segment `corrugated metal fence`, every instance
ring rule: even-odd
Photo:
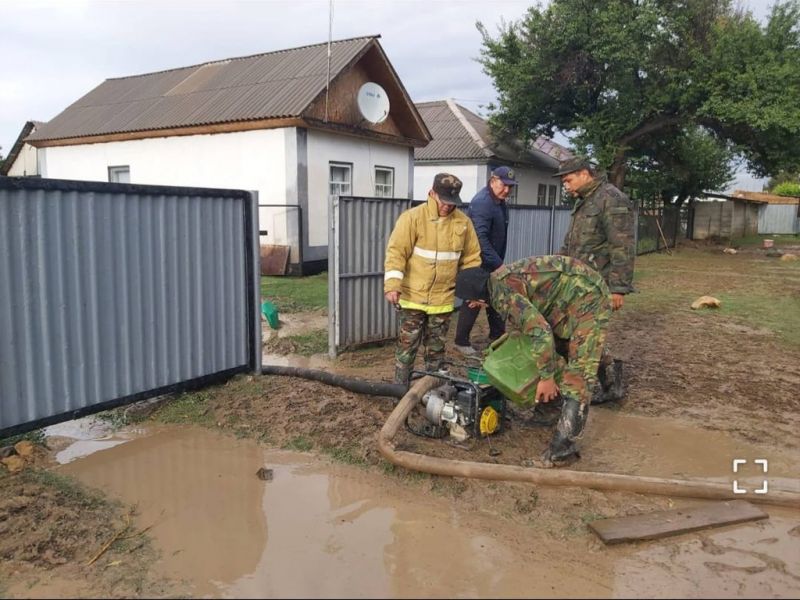
[[[362,344],[390,339],[396,337],[397,321],[395,311],[383,298],[383,283],[385,251],[388,239],[399,215],[415,202],[405,199],[337,197],[329,211],[330,226],[329,250],[329,353],[334,357],[340,350]],[[507,262],[538,254],[550,254],[558,250],[564,238],[569,222],[570,210],[562,208],[509,206],[510,216],[508,239]]]
[[[785,204],[787,205],[770,204],[758,207],[758,234],[795,234],[800,233],[800,206]]]
[[[260,369],[260,326],[258,296],[258,234],[256,200],[249,192],[38,179],[0,178],[0,437],[164,393],[203,385],[239,372]]]

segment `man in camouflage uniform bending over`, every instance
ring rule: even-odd
[[[611,312],[611,297],[606,283],[598,273],[579,260],[563,256],[543,256],[523,259],[501,267],[491,274],[480,268],[465,269],[457,276],[455,294],[476,306],[485,305],[487,299],[499,314],[508,319],[509,326],[532,337],[539,378],[536,390],[536,402],[550,402],[560,395],[563,400],[559,420],[548,448],[542,457],[545,467],[560,466],[579,458],[576,442],[583,432]],[[568,342],[566,365],[555,349],[556,341]]]
[[[586,158],[577,157],[561,163],[559,170],[554,176],[559,176],[566,191],[576,198],[569,229],[559,253],[582,260],[601,274],[610,289],[612,301],[612,308],[615,312],[623,307],[625,295],[634,291],[632,286],[635,252],[634,212],[632,203],[628,197],[603,177],[597,176]],[[596,390],[592,403],[597,404],[610,400],[620,400],[624,394],[622,386],[622,360],[613,360],[607,350],[601,358],[598,373],[600,389]]]

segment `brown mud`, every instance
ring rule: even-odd
[[[800,511],[769,508],[770,520],[611,548],[604,547],[585,526],[590,520],[690,505],[695,501],[632,494],[447,478],[408,472],[387,463],[377,452],[376,436],[395,404],[393,399],[368,397],[300,378],[240,376],[207,392],[206,414],[217,434],[201,429],[161,430],[151,425],[106,439],[103,451],[70,449],[72,444],[52,439],[53,451],[37,462],[105,493],[112,504],[87,506],[30,479],[33,469],[16,476],[0,475],[0,594],[9,597],[158,597],[179,595],[238,596],[388,596],[401,597],[486,596],[687,597],[796,597],[800,592]],[[608,341],[614,355],[625,361],[626,401],[591,408],[579,470],[732,481],[732,459],[749,460],[739,478],[756,488],[761,477],[752,460],[767,458],[771,486],[792,488],[800,476],[800,344],[788,342],[757,322],[692,311],[688,305],[702,294],[732,294],[756,281],[766,295],[800,300],[800,270],[763,257],[758,251],[727,255],[712,247],[680,250],[673,265],[665,256],[639,258],[645,275],[637,285],[642,293],[613,318]],[[510,419],[504,432],[492,439],[458,444],[400,433],[397,442],[403,449],[456,459],[528,465],[542,452],[551,434],[548,428],[527,429]],[[264,362],[318,368],[365,379],[391,381],[393,370],[391,345],[344,353],[338,359],[266,356]],[[155,524],[142,538],[152,542],[134,550],[116,543],[90,568],[84,564],[102,548],[134,504],[133,533]],[[253,474],[265,464],[274,470],[275,480],[265,483]],[[486,321],[480,317],[472,340],[485,343]],[[303,561],[320,577],[311,579],[296,570]],[[280,447],[304,451],[302,455],[270,454]],[[234,540],[214,528],[218,523],[229,523]],[[179,493],[156,492],[188,479]],[[338,517],[355,526],[347,532],[334,526]],[[219,513],[197,514],[198,507],[218,507]],[[220,489],[211,485],[215,478],[229,483]],[[67,464],[55,467],[58,453]],[[40,526],[50,534],[33,535]],[[280,566],[281,578],[268,565]]]

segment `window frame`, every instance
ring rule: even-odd
[[[337,196],[353,196],[353,163],[334,161],[329,161],[328,176],[328,194],[330,198]],[[349,174],[349,180],[346,182],[349,187],[349,192],[344,194],[333,194],[330,187],[334,184],[341,185],[345,182],[332,181],[332,170],[334,167],[339,168],[345,168]]]
[[[547,195],[548,193],[547,184],[543,183],[538,183],[537,194],[536,206],[547,206]]]
[[[557,205],[558,199],[558,190],[557,186],[553,184],[548,184],[548,195],[547,199],[548,201],[548,206],[553,207]]]
[[[395,179],[395,171],[394,167],[379,165],[374,165],[373,169],[374,177],[374,191],[375,197],[379,197],[390,198],[394,197]],[[378,194],[378,185],[385,186],[387,184],[379,184],[377,178],[378,170],[390,174],[389,195]]]
[[[108,182],[115,183],[130,183],[130,165],[111,165],[107,167]],[[120,173],[127,173],[127,181],[121,181],[117,178]]]

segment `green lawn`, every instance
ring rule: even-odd
[[[328,275],[326,271],[317,275],[302,277],[291,277],[261,276],[261,294],[262,298],[271,302],[277,307],[279,312],[291,313],[322,309],[327,311],[328,301]]]
[[[785,262],[758,254],[724,255],[719,247],[712,250],[683,249],[672,255],[662,253],[636,257],[634,285],[638,292],[626,297],[626,310],[669,315],[676,312],[691,312],[690,305],[697,298],[704,295],[714,296],[722,302],[719,310],[701,310],[694,313],[712,320],[727,320],[760,329],[766,329],[791,346],[800,346],[800,261]]]

